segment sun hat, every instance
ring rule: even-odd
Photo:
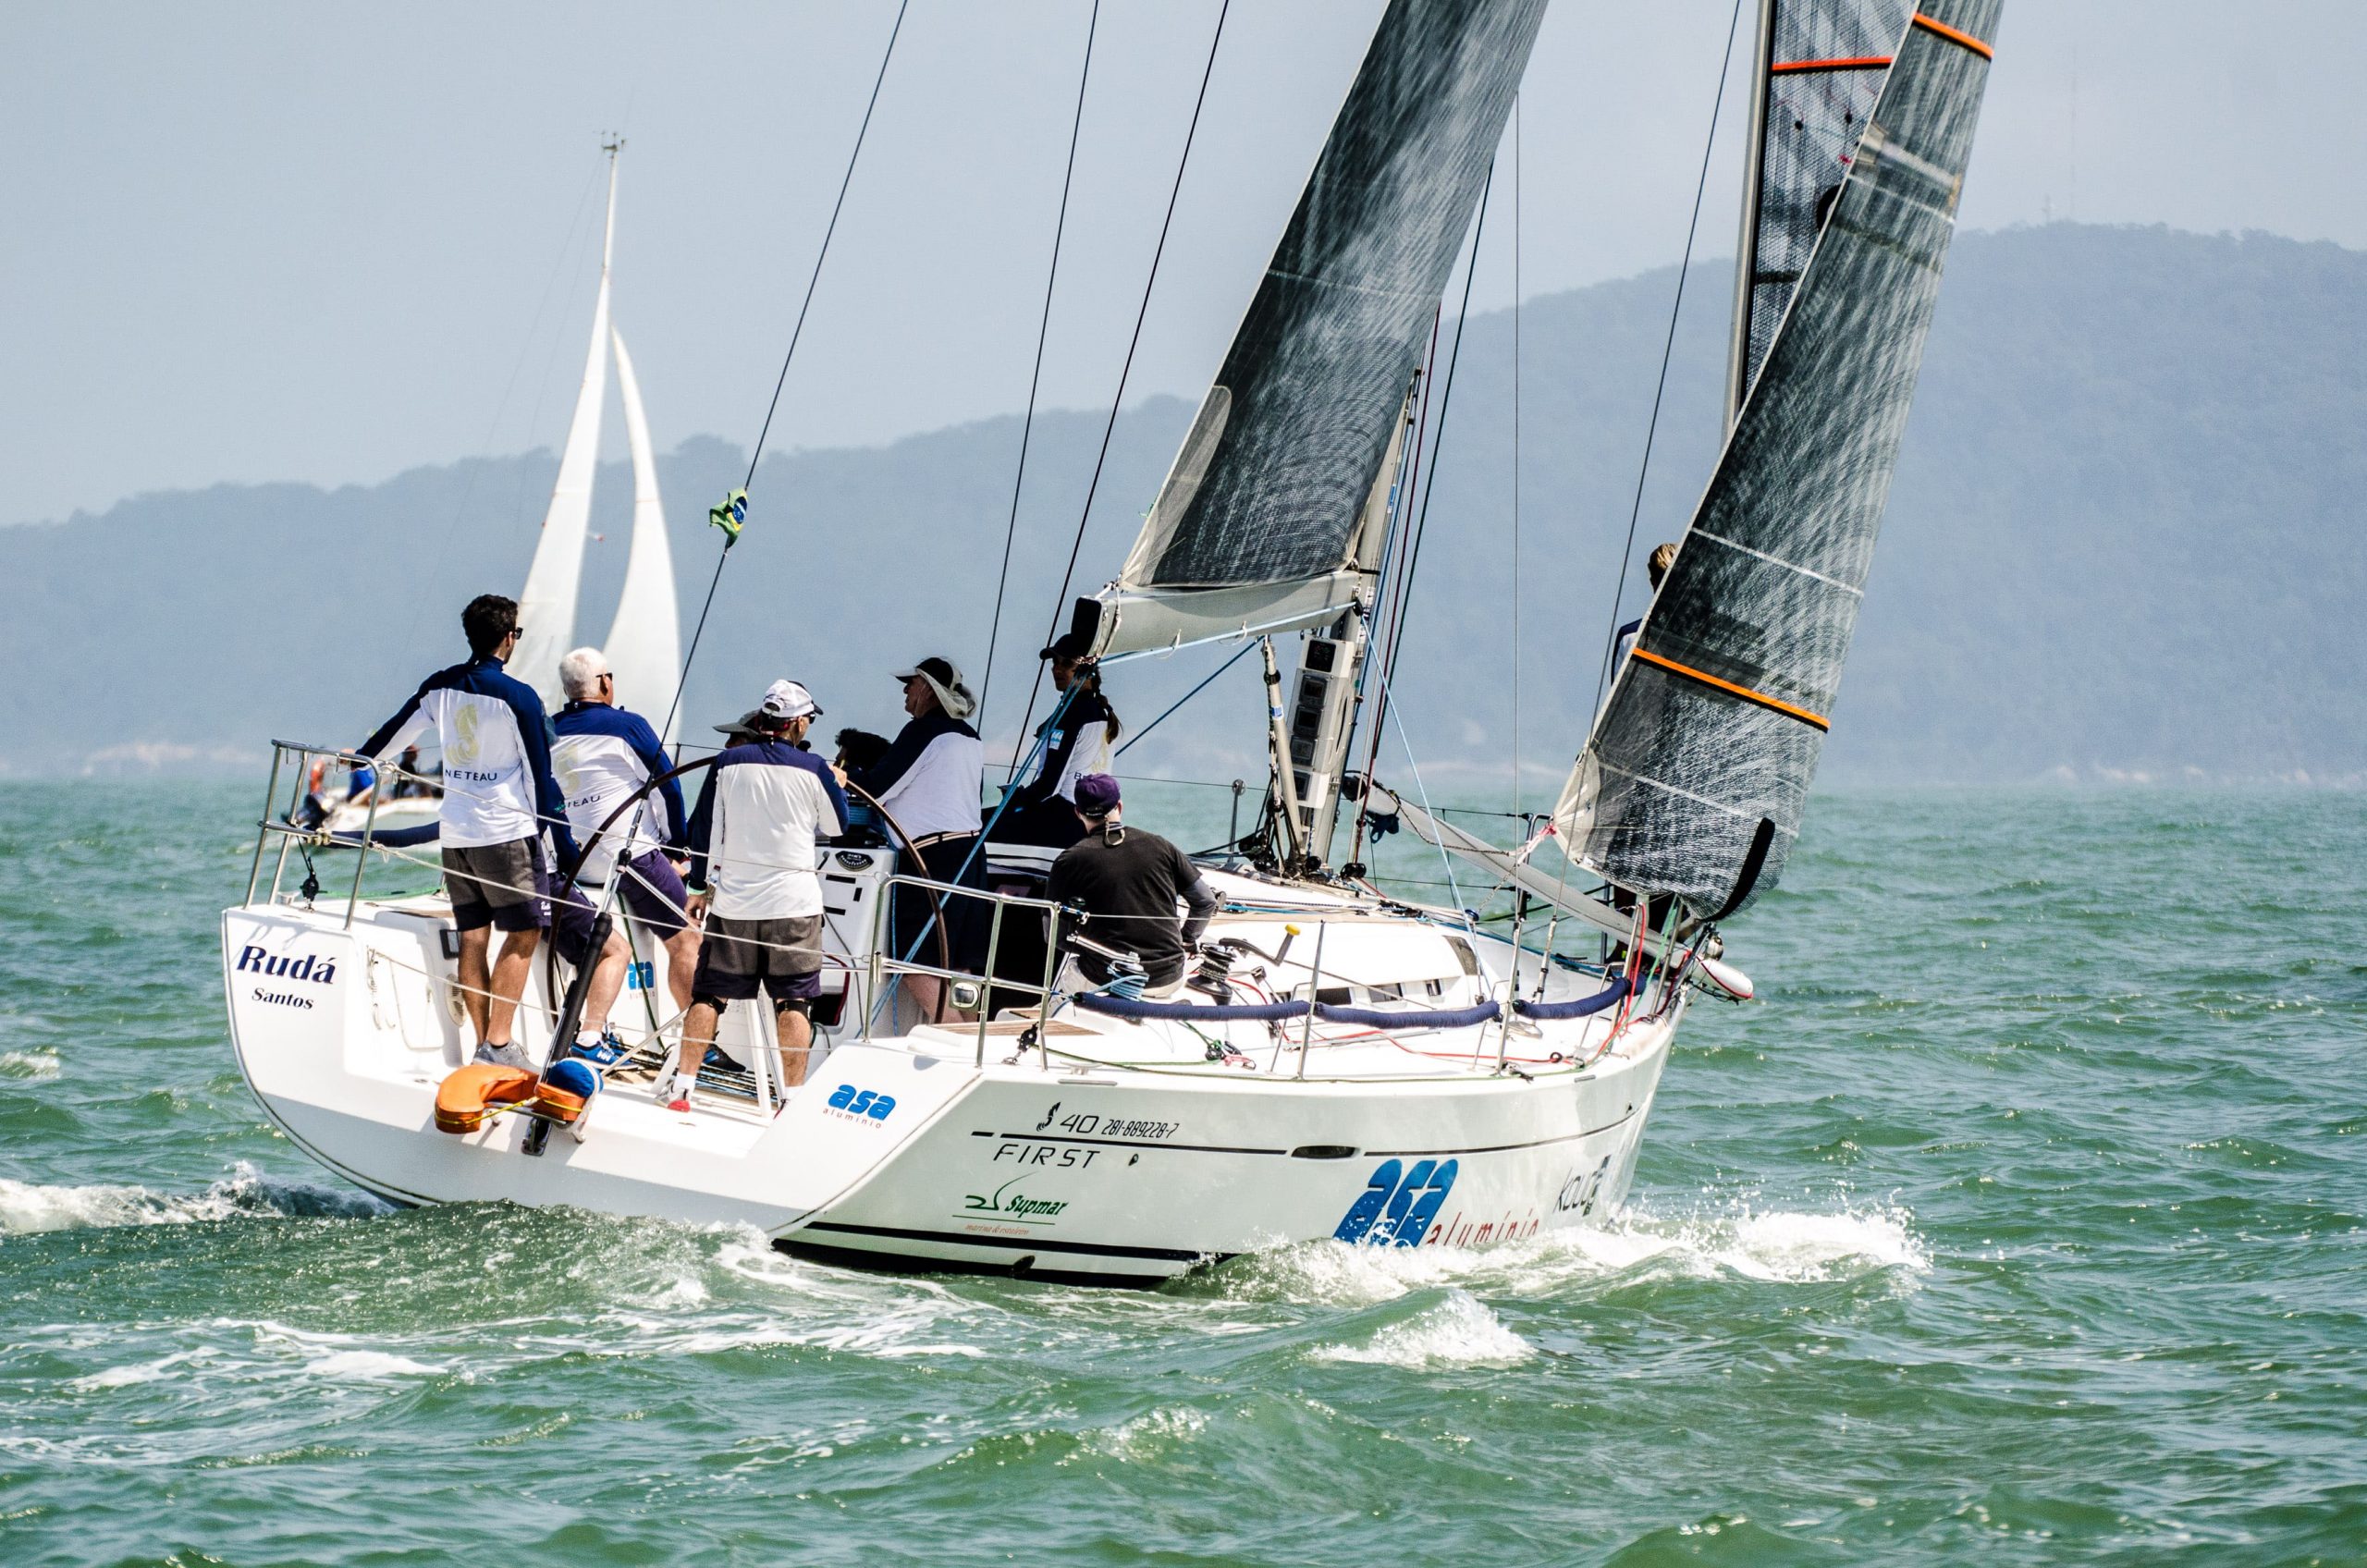
[[[954,719],[964,719],[975,709],[976,700],[963,680],[958,667],[943,657],[930,656],[918,661],[911,668],[895,673],[894,679],[901,683],[918,677],[926,681],[936,695],[941,709]]]

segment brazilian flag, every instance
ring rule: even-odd
[[[736,543],[744,525],[748,506],[747,493],[742,489],[735,489],[728,494],[723,502],[709,508],[708,519],[710,523],[725,532],[727,541],[726,548]]]

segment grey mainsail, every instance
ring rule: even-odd
[[[1928,0],[1911,20],[1839,197],[1676,556],[1555,810],[1555,827],[1572,857],[1624,888],[1679,897],[1697,916],[1722,918],[1775,883],[1796,838],[1858,613],[1933,307],[1987,75],[2000,0]]]
[[[1752,147],[1738,251],[1737,285],[1729,410],[1738,411],[1779,327],[1874,106],[1910,8],[1905,0],[1761,0]]]
[[[1361,513],[1381,470],[1407,390],[1516,92],[1544,7],[1543,0],[1391,0],[1282,238],[1118,582],[1100,597],[1095,639],[1103,653],[1161,645],[1243,629],[1277,631],[1320,622],[1354,595],[1359,577],[1352,558]]]

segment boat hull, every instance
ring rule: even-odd
[[[1043,1058],[1012,1030],[987,1039],[937,1029],[837,1045],[775,1115],[702,1095],[692,1112],[670,1112],[644,1090],[601,1093],[577,1129],[544,1129],[515,1114],[462,1135],[435,1130],[435,1086],[460,1063],[463,1032],[449,1003],[448,927],[430,900],[412,906],[362,905],[354,923],[288,905],[252,905],[225,913],[224,962],[233,1039],[241,1069],[266,1114],[295,1144],[344,1179],[398,1204],[512,1203],[755,1228],[786,1250],[840,1263],[904,1270],[982,1271],[1062,1281],[1146,1286],[1237,1254],[1334,1237],[1367,1244],[1478,1246],[1589,1221],[1623,1200],[1681,1002],[1591,1064],[1427,1078],[1295,1079],[1280,1035],[1269,1060],[1150,1071]]]

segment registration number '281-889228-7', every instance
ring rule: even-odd
[[[1405,1246],[1420,1244],[1456,1180],[1458,1161],[1419,1159],[1408,1170],[1400,1159],[1384,1160],[1371,1174],[1366,1189],[1355,1201],[1333,1233],[1336,1239],[1352,1243]]]

